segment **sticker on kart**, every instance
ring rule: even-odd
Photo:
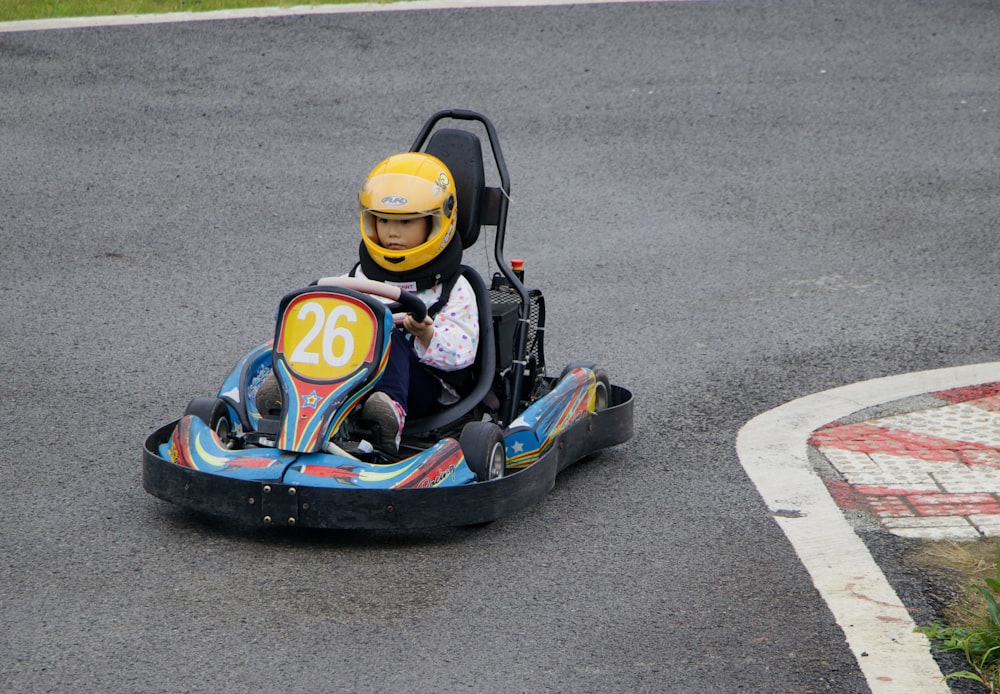
[[[292,296],[280,311],[278,329],[274,345],[274,366],[285,397],[278,447],[292,451],[315,452],[346,416],[354,402],[368,392],[384,369],[388,353],[385,343],[391,327],[391,315],[384,311],[377,311],[363,299],[345,290],[334,291],[318,289]]]
[[[300,378],[317,383],[328,383],[344,381],[360,370],[369,368],[374,360],[379,323],[372,309],[362,301],[345,295],[318,292],[301,295],[292,300],[285,309],[275,350],[276,354],[285,361],[291,372]]]

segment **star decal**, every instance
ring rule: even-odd
[[[517,441],[511,445],[510,448],[511,453],[516,454],[522,453],[524,449],[524,445],[522,441]]]
[[[307,394],[301,396],[302,400],[302,409],[316,409],[320,401],[320,396],[315,388],[311,393]]]

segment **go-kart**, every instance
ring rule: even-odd
[[[216,396],[194,398],[180,419],[158,428],[144,441],[143,486],[147,492],[184,508],[246,524],[351,529],[380,529],[475,525],[492,521],[538,502],[553,486],[557,474],[571,464],[632,438],[634,401],[628,389],[611,384],[604,370],[592,364],[570,364],[556,377],[546,375],[543,347],[545,311],[541,291],[526,289],[518,262],[506,262],[503,253],[510,183],[495,128],[486,116],[466,110],[440,111],[425,122],[410,151],[428,151],[446,163],[455,180],[458,202],[457,232],[465,249],[476,243],[482,227],[495,227],[494,255],[498,268],[488,287],[477,271],[463,265],[460,270],[474,289],[480,314],[480,342],[469,382],[459,400],[428,417],[407,419],[398,453],[377,449],[378,424],[364,419],[360,404],[377,385],[391,347],[390,332],[403,313],[421,319],[427,309],[419,298],[395,286],[354,277],[326,278],[287,294],[279,301],[274,338],[244,355],[226,377]],[[472,128],[438,128],[443,119],[467,122],[487,135],[500,186],[486,186],[482,141]],[[281,387],[277,408],[260,404],[257,395],[269,375]]]

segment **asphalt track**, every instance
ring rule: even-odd
[[[995,359],[997,229],[997,10],[990,3],[917,3],[900,15],[894,3],[711,3],[520,8],[244,19],[165,26],[18,32],[0,38],[3,144],[3,343],[16,405],[0,430],[9,519],[3,542],[1,678],[10,691],[242,691],[249,687],[365,691],[392,687],[415,691],[931,691],[940,684],[925,660],[912,687],[845,624],[799,544],[783,540],[799,509],[750,486],[735,455],[736,431],[759,414],[837,386]],[[138,445],[145,433],[209,388],[234,357],[227,345],[247,346],[268,332],[269,303],[296,277],[308,279],[350,262],[352,241],[317,258],[315,248],[351,236],[352,207],[350,190],[383,147],[405,147],[423,116],[443,106],[481,108],[498,122],[514,177],[513,245],[550,300],[550,364],[586,357],[603,363],[639,397],[636,441],[567,475],[543,505],[486,529],[399,536],[249,534],[168,510],[138,489]],[[926,617],[927,605],[885,533],[860,533],[911,616]],[[356,95],[368,93],[404,106],[381,113]],[[814,416],[818,427],[848,413],[839,405]]]

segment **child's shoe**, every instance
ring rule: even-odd
[[[382,450],[393,453],[398,452],[406,414],[401,405],[382,392],[374,392],[367,400],[362,411],[362,416],[374,422],[379,426],[380,434],[377,446]]]

